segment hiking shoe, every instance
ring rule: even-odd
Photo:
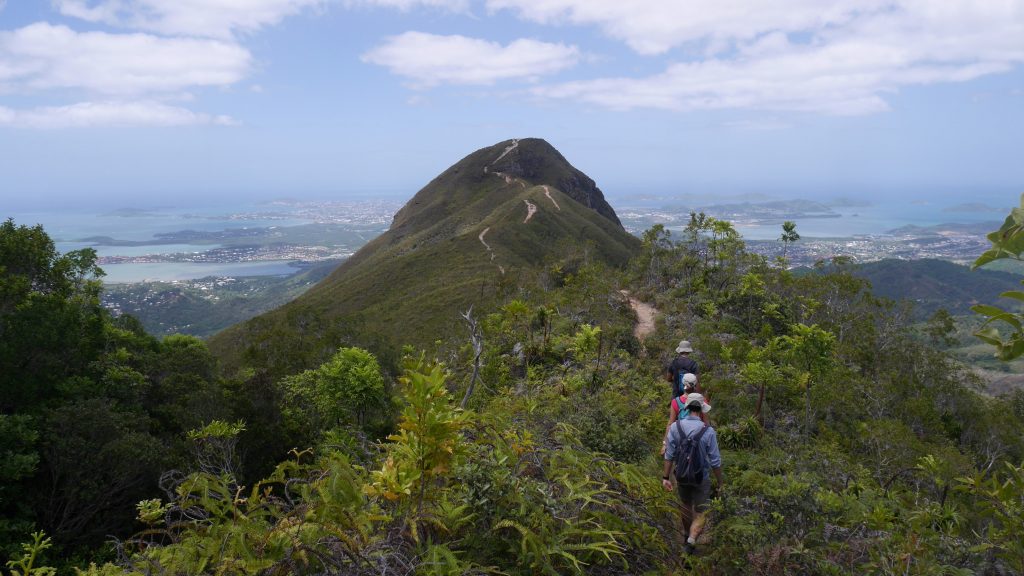
[[[694,544],[686,543],[684,547],[684,553],[687,555],[695,555],[697,551],[697,549],[695,545]]]

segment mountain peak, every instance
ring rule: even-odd
[[[441,215],[436,212],[442,204],[447,210],[454,206],[466,206],[482,199],[479,193],[496,194],[512,193],[535,186],[547,186],[551,189],[557,189],[577,202],[591,209],[621,228],[621,222],[592,179],[571,165],[554,146],[539,137],[506,140],[473,152],[446,170],[427,185],[395,216],[392,230],[410,224],[422,212],[429,213],[431,219]]]
[[[528,278],[556,262],[570,263],[580,258],[623,267],[639,248],[640,241],[626,232],[593,180],[575,168],[550,144],[537,138],[507,140],[469,154],[428,183],[396,214],[389,230],[365,245],[319,284],[288,305],[218,334],[209,343],[228,367],[249,358],[258,367],[269,352],[266,343],[273,333],[276,348],[296,350],[297,368],[313,365],[344,342],[369,346],[376,351],[397,349],[404,344],[424,345],[456,328],[460,314],[471,307],[483,312],[521,278]]]
[[[501,148],[501,152],[488,168],[488,172],[497,172],[528,181],[538,185],[546,184],[555,187],[578,202],[592,209],[621,227],[621,223],[614,211],[606,201],[603,194],[592,179],[569,163],[557,149],[545,140],[538,138],[525,138],[505,141],[492,146],[489,150],[493,152],[497,148]]]

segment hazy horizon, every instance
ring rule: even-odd
[[[335,199],[371,196],[407,198],[468,153],[509,138],[544,137],[597,183],[612,201],[634,194],[766,194],[786,198],[871,197],[1006,197],[1009,206],[1024,189],[1024,130],[1024,0],[990,4],[958,0],[938,3],[774,0],[736,10],[718,2],[567,0],[259,0],[258,5],[216,0],[199,4],[149,0],[0,0],[0,165],[4,209],[145,206],[285,197]]]
[[[718,193],[664,189],[646,190],[635,189],[619,190],[602,189],[608,201],[616,208],[644,205],[676,206],[689,204],[700,205],[805,200],[831,205],[848,201],[870,206],[889,204],[951,206],[963,204],[980,204],[1002,214],[1001,219],[1007,210],[1019,204],[1021,190],[1009,187],[1004,190],[933,190],[903,191],[899,194],[884,190],[827,193],[816,190],[800,192],[743,190]],[[127,194],[123,196],[108,196],[28,197],[17,195],[4,199],[4,217],[37,212],[98,213],[124,209],[151,210],[230,209],[245,205],[263,205],[278,202],[367,202],[375,200],[403,203],[411,199],[422,186],[414,189],[399,189],[370,192],[356,190],[318,193],[269,193],[257,195],[249,193],[206,195]],[[950,212],[953,221],[956,213]]]

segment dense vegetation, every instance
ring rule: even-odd
[[[101,272],[95,265],[95,253],[90,249],[60,255],[42,228],[18,226],[9,220],[0,226],[0,460],[0,550],[5,556],[17,552],[17,544],[31,528],[42,528],[58,542],[64,555],[93,554],[113,534],[128,534],[133,528],[135,502],[156,493],[162,471],[185,466],[194,459],[186,433],[215,419],[246,419],[259,424],[260,396],[250,383],[227,382],[217,374],[216,362],[202,341],[190,336],[172,335],[157,341],[129,316],[114,319],[100,306]],[[283,448],[276,446],[272,450],[275,459]]]
[[[1011,574],[1024,572],[1024,393],[990,397],[979,394],[969,370],[929,345],[945,333],[939,321],[931,334],[914,331],[909,309],[874,296],[868,284],[840,262],[818,274],[796,275],[745,251],[742,240],[728,223],[696,215],[678,243],[657,226],[645,233],[640,253],[624,271],[577,253],[569,262],[553,262],[507,287],[498,306],[467,313],[460,334],[439,334],[425,352],[408,349],[400,360],[345,347],[326,357],[298,359],[285,375],[247,368],[223,377],[202,341],[181,335],[154,340],[129,319],[111,319],[100,309],[91,252],[58,256],[42,230],[5,224],[0,235],[2,362],[2,542],[30,542],[17,574],[48,561],[94,574],[315,573],[374,574],[660,574],[688,568],[706,574]],[[670,387],[657,377],[671,343],[683,336],[694,342],[723,450],[726,484],[717,497],[702,554],[684,560],[679,553],[677,499],[660,488],[658,454]],[[662,314],[656,334],[639,343],[622,289],[657,306]]]

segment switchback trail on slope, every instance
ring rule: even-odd
[[[495,253],[489,245],[484,238],[487,233],[490,229],[489,226],[482,231],[478,237],[479,241],[484,245],[487,252],[489,253],[490,259],[493,262],[495,258]],[[505,270],[503,266],[499,264],[496,264],[501,274],[505,276]]]
[[[527,223],[534,215],[537,211],[537,206],[532,203],[528,200],[523,200],[526,204],[527,208],[527,215],[522,223]]]
[[[495,164],[503,158],[512,151],[518,147],[519,141],[518,139],[513,139],[512,144],[506,148],[498,158],[492,161],[491,165]]]
[[[484,237],[490,229],[490,227],[486,227],[478,236],[480,242],[484,245],[486,250],[491,256],[492,261],[494,257],[493,252],[491,248],[484,239]]]
[[[543,184],[543,188],[547,197],[554,205],[557,210],[560,211],[560,207],[555,199],[551,195],[550,191],[549,186]]]

